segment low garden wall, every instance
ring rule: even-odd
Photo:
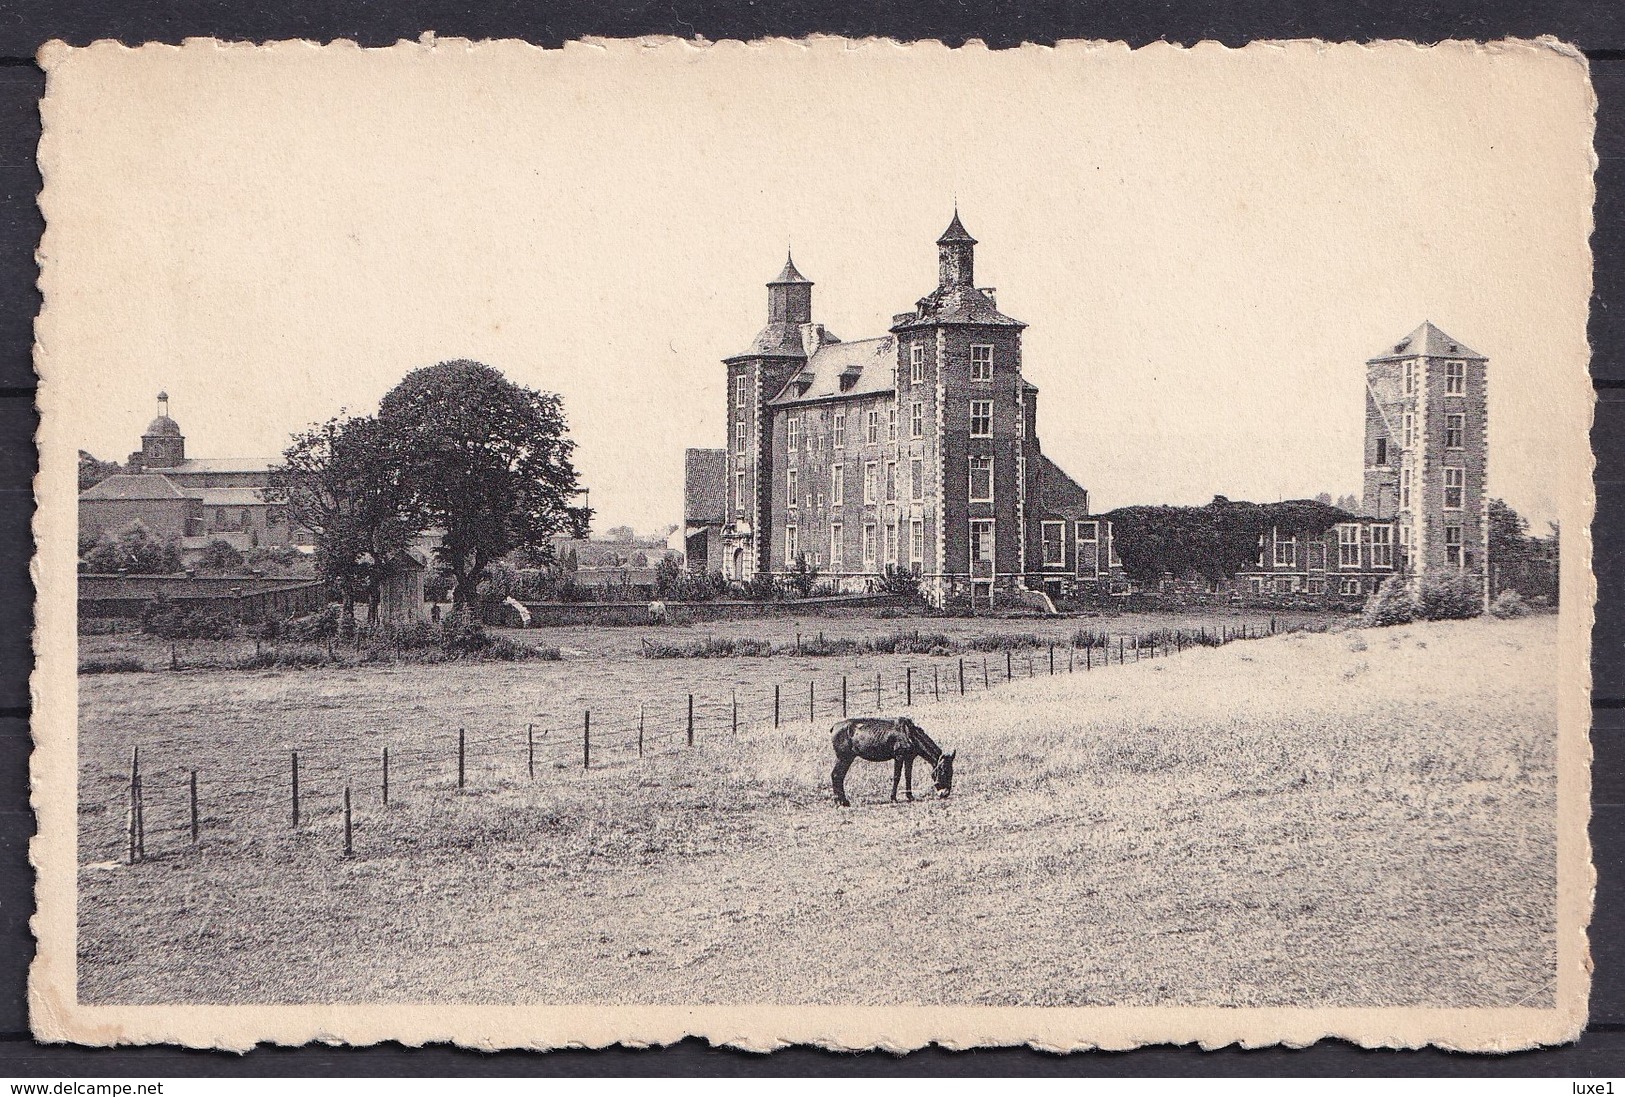
[[[665,602],[667,617],[671,624],[806,615],[847,609],[869,611],[885,608],[905,608],[913,603],[905,595],[863,594],[774,601],[718,600],[703,602]],[[531,617],[530,627],[585,625],[646,625],[650,623],[649,603],[569,603],[523,602]],[[511,607],[498,605],[485,610],[486,624],[514,626],[520,623]]]

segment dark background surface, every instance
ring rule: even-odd
[[[937,1075],[1504,1075],[1625,1076],[1625,613],[1625,566],[1620,547],[1625,521],[1625,358],[1619,351],[1625,313],[1625,6],[1611,0],[1534,3],[1206,2],[989,4],[693,2],[470,5],[452,2],[242,4],[180,0],[133,9],[126,0],[0,5],[0,737],[0,1076],[21,1079],[219,1075]],[[78,45],[110,37],[131,45],[206,35],[238,40],[349,38],[370,46],[417,38],[426,28],[444,37],[516,37],[551,46],[577,37],[665,34],[714,40],[822,33],[960,42],[977,37],[996,47],[1073,38],[1242,44],[1257,37],[1429,41],[1553,35],[1587,52],[1598,100],[1595,283],[1590,329],[1598,401],[1593,435],[1597,497],[1594,560],[1600,594],[1593,650],[1595,751],[1592,835],[1599,887],[1591,937],[1596,968],[1589,1028],[1575,1045],[1503,1056],[1471,1056],[1434,1051],[1366,1051],[1332,1040],[1302,1050],[1159,1048],[1058,1057],[1019,1049],[844,1055],[795,1048],[763,1057],[712,1048],[693,1040],[667,1049],[487,1054],[448,1048],[264,1048],[242,1056],[164,1048],[88,1049],[37,1046],[28,1032],[25,993],[33,880],[26,853],[34,822],[27,799],[30,582],[34,410],[30,334],[39,303],[33,254],[43,226],[34,200],[41,182],[33,159],[44,78],[31,59],[40,44],[56,37]],[[1570,532],[1565,551],[1583,547]]]

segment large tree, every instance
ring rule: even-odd
[[[400,448],[376,418],[339,416],[296,435],[284,454],[284,464],[274,471],[267,498],[287,504],[289,524],[311,530],[316,536],[318,573],[338,585],[346,617],[352,617],[358,600],[369,606],[369,621],[375,621],[382,583],[394,573],[406,548],[422,527],[421,515],[405,482]]]
[[[101,461],[92,454],[84,450],[78,450],[78,490],[82,492],[109,477],[124,472],[124,467],[116,461]]]
[[[541,548],[559,533],[585,538],[591,512],[574,504],[581,488],[560,397],[516,385],[491,366],[459,359],[412,372],[384,397],[377,417],[400,451],[405,481],[428,524],[443,530],[438,559],[455,579],[453,614],[465,613],[474,598],[476,586],[487,565],[520,547]]]

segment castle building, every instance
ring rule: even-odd
[[[1368,517],[1396,521],[1399,554],[1409,575],[1420,576],[1447,569],[1487,575],[1488,535],[1486,480],[1487,432],[1487,359],[1427,322],[1366,364],[1366,431],[1362,509]]]
[[[802,558],[845,587],[860,589],[890,568],[916,572],[926,595],[937,601],[967,597],[986,603],[1002,591],[1043,590],[1057,596],[1109,582],[1114,562],[1109,524],[1090,517],[1088,493],[1042,453],[1037,424],[1038,390],[1022,374],[1022,322],[1000,313],[993,290],[974,285],[975,245],[957,215],[937,242],[939,284],[879,337],[844,342],[813,320],[812,284],[789,259],[768,288],[768,322],[745,351],[726,360],[728,441],[722,458],[721,507],[690,497],[687,502],[689,537],[706,545],[711,568],[741,581],[761,572],[785,573]]]
[[[264,493],[278,459],[213,459],[187,458],[184,435],[176,421],[168,415],[168,393],[159,392],[157,414],[142,435],[142,449],[130,454],[124,473],[108,477],[80,494],[78,510],[81,535],[92,537],[119,530],[139,519],[159,540],[174,540],[184,549],[200,549],[213,540],[225,540],[239,550],[309,542],[308,532],[291,528],[283,505],[268,502]]]

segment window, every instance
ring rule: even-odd
[[[1043,563],[1047,567],[1064,567],[1064,537],[1065,523],[1061,521],[1045,521],[1041,523]]]
[[[842,566],[844,557],[843,538],[843,524],[834,522],[831,526],[830,541],[830,562],[833,567],[838,568]]]
[[[1258,577],[1253,577],[1249,579],[1250,591],[1253,596],[1258,596],[1262,594],[1263,588],[1263,580]]]
[[[1393,568],[1393,530],[1391,526],[1370,526],[1371,548],[1371,567],[1376,568]]]
[[[992,368],[992,359],[993,349],[992,345],[972,345],[970,349],[971,357],[971,381],[976,382],[991,382],[993,373]]]
[[[1274,544],[1274,567],[1295,567],[1297,556],[1297,542],[1296,537],[1281,538],[1277,537]]]
[[[789,468],[786,473],[786,492],[787,504],[789,508],[796,508],[798,504],[798,471],[794,468]]]
[[[922,520],[916,519],[910,522],[910,542],[909,557],[911,563],[918,564],[923,563],[924,553],[924,524]]]
[[[879,410],[869,410],[867,417],[867,426],[866,441],[871,444],[879,443]]]
[[[1461,468],[1452,468],[1446,467],[1444,471],[1444,508],[1448,510],[1463,510],[1464,500],[1465,469]]]
[[[1256,566],[1261,568],[1265,566],[1266,560],[1266,539],[1263,535],[1259,535],[1257,543],[1258,551],[1256,561]]]
[[[871,522],[863,526],[863,561],[866,568],[873,569],[875,562],[875,526]]]
[[[1401,525],[1399,532],[1399,542],[1402,554],[1408,559],[1411,543],[1412,528],[1408,525]]]
[[[1357,596],[1362,594],[1362,584],[1360,579],[1356,578],[1344,578],[1340,580],[1340,593],[1345,596]]]
[[[896,462],[887,462],[885,468],[885,502],[896,502]]]
[[[1281,577],[1274,580],[1274,593],[1281,595],[1288,595],[1294,593],[1297,581],[1295,577]]]
[[[743,409],[747,407],[748,387],[748,376],[741,375],[737,377],[735,386],[736,392],[736,408]]]
[[[1307,569],[1313,571],[1325,571],[1326,557],[1326,546],[1324,542],[1319,540],[1311,540],[1306,544],[1307,560]]]
[[[893,442],[897,441],[897,409],[895,404],[888,406],[888,441]]]
[[[215,514],[215,529],[224,529],[227,523],[226,510],[223,508],[217,508]]]
[[[740,457],[745,457],[747,450],[747,424],[742,420],[736,424],[736,454]]]
[[[897,527],[895,523],[887,523],[884,528],[884,559],[886,563],[895,563],[897,559]]]
[[[911,500],[916,502],[923,501],[924,493],[924,484],[923,461],[919,458],[915,458],[910,461]]]
[[[1400,505],[1400,510],[1408,510],[1411,504],[1412,468],[1406,467],[1401,470]]]
[[[1446,422],[1445,437],[1445,447],[1449,449],[1463,449],[1464,422],[1465,416],[1461,414],[1448,414],[1445,418]]]
[[[910,437],[918,439],[924,436],[924,406],[922,402],[916,401],[911,404],[910,429]]]
[[[735,489],[736,513],[744,514],[745,509],[745,472],[742,468],[735,472]]]
[[[970,437],[991,437],[992,431],[992,400],[971,400],[970,405]]]
[[[971,457],[969,461],[969,502],[993,502],[993,462],[991,457]]]
[[[787,526],[785,532],[786,562],[794,562],[798,554],[798,529],[794,526]]]
[[[845,413],[839,413],[834,416],[833,437],[833,446],[837,449],[845,448],[846,418]]]
[[[910,384],[921,384],[924,379],[924,345],[916,344],[910,347]]]
[[[1451,361],[1446,363],[1446,395],[1465,395],[1465,363],[1461,361]]]
[[[991,562],[995,560],[994,521],[985,519],[971,520],[971,558],[973,562]]]
[[[1079,574],[1089,574],[1098,573],[1098,541],[1099,533],[1097,521],[1077,521],[1075,527],[1076,551],[1076,569]]]
[[[1360,559],[1360,526],[1355,523],[1344,523],[1337,526],[1339,553],[1339,568],[1359,567]]]
[[[1448,565],[1459,567],[1463,564],[1462,545],[1462,527],[1458,525],[1446,525],[1444,529],[1444,537],[1446,560]]]
[[[1413,449],[1415,444],[1414,435],[1414,414],[1406,411],[1403,415],[1403,445],[1406,450]]]
[[[1380,466],[1386,466],[1388,462],[1387,445],[1387,439],[1383,437],[1376,438],[1376,448],[1375,465]]]
[[[1316,579],[1312,578],[1305,581],[1305,592],[1310,595],[1323,595],[1325,590],[1325,581],[1322,579]]]
[[[1411,395],[1415,393],[1415,363],[1408,361],[1403,364],[1403,391],[1405,395]]]
[[[878,465],[873,462],[865,463],[864,472],[863,503],[872,505],[877,502],[879,485],[878,478]]]
[[[832,505],[842,505],[844,501],[844,466],[838,463],[831,466],[830,500]]]
[[[798,417],[792,416],[787,419],[787,451],[794,452],[798,449],[799,421]]]

